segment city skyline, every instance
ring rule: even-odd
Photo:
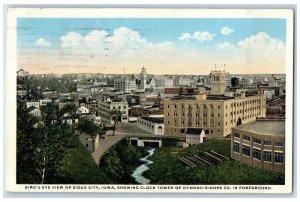
[[[282,19],[203,19],[167,19],[117,18],[88,19],[30,18],[20,18],[17,22],[17,43],[18,67],[35,74],[52,73],[62,74],[79,73],[85,73],[122,74],[125,67],[127,74],[140,71],[141,67],[145,66],[149,74],[207,74],[217,66],[217,70],[224,70],[224,63],[227,72],[232,72],[236,74],[263,73],[285,73],[285,58],[286,22]]]

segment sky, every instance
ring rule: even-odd
[[[239,74],[244,73],[285,73],[286,31],[286,21],[282,19],[261,19],[257,18],[247,19],[208,19],[160,18],[103,18],[99,19],[79,18],[17,18],[17,45],[18,69],[24,69],[32,74],[51,73],[61,74],[72,73],[123,73],[124,69],[126,73],[139,73],[144,65],[150,74],[207,74],[214,69],[221,70],[225,69],[229,73]]]

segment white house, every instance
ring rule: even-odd
[[[76,111],[76,114],[80,115],[84,115],[89,114],[89,109],[84,106],[79,107]]]
[[[47,104],[52,102],[52,100],[50,99],[41,99],[39,100],[40,104],[38,105],[42,106],[46,106]]]
[[[164,135],[164,120],[163,118],[145,117],[140,117],[142,118],[138,118],[137,122],[137,126],[141,129],[146,131],[154,135]]]
[[[36,107],[37,108],[41,107],[40,106],[40,102],[38,101],[27,101],[26,103],[26,107],[29,108],[32,106]]]
[[[41,115],[41,110],[38,108],[34,106],[32,106],[28,108],[28,113],[38,117],[42,116]]]
[[[186,132],[186,144],[190,145],[204,143],[202,142],[206,142],[206,138],[205,131],[203,129],[199,128],[188,128]]]

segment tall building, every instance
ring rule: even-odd
[[[231,145],[231,157],[234,159],[255,167],[268,170],[280,172],[285,172],[285,159],[284,161],[285,153],[285,120],[267,120],[258,120],[254,122],[242,125],[232,128]]]
[[[103,122],[110,124],[114,124],[114,122],[112,118],[112,112],[113,110],[117,110],[121,112],[121,116],[119,121],[122,123],[128,123],[128,105],[127,101],[124,101],[115,99],[113,100],[112,100],[101,102],[98,105],[99,109],[99,113]]]
[[[146,89],[147,87],[147,74],[146,69],[147,68],[143,67],[141,72],[140,75],[141,84],[140,85],[140,89]]]
[[[243,93],[237,94],[235,96],[213,95],[209,95],[200,92],[198,95],[189,95],[183,96],[183,95],[164,100],[165,134],[172,136],[185,136],[185,133],[188,128],[203,128],[207,137],[223,137],[231,134],[231,128],[252,121],[256,120],[256,117],[266,117],[266,99],[264,95],[247,96]]]
[[[211,95],[223,95],[225,94],[226,82],[226,72],[224,71],[212,71],[210,75],[211,77]]]
[[[134,79],[132,80],[125,78],[118,78],[114,80],[114,88],[119,91],[121,91],[125,93],[131,93],[131,92],[136,90],[136,81]]]

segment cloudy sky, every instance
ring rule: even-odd
[[[127,18],[117,19],[106,18],[98,19],[91,19],[27,18],[19,18],[17,22],[17,38],[18,68],[22,68],[32,73],[55,73],[59,74],[70,73],[123,73],[124,67],[127,73],[139,73],[142,66],[146,67],[148,72],[152,74],[208,74],[217,64],[217,69],[225,69],[231,73],[285,73],[285,59],[286,25],[285,20],[279,19],[148,19]]]

